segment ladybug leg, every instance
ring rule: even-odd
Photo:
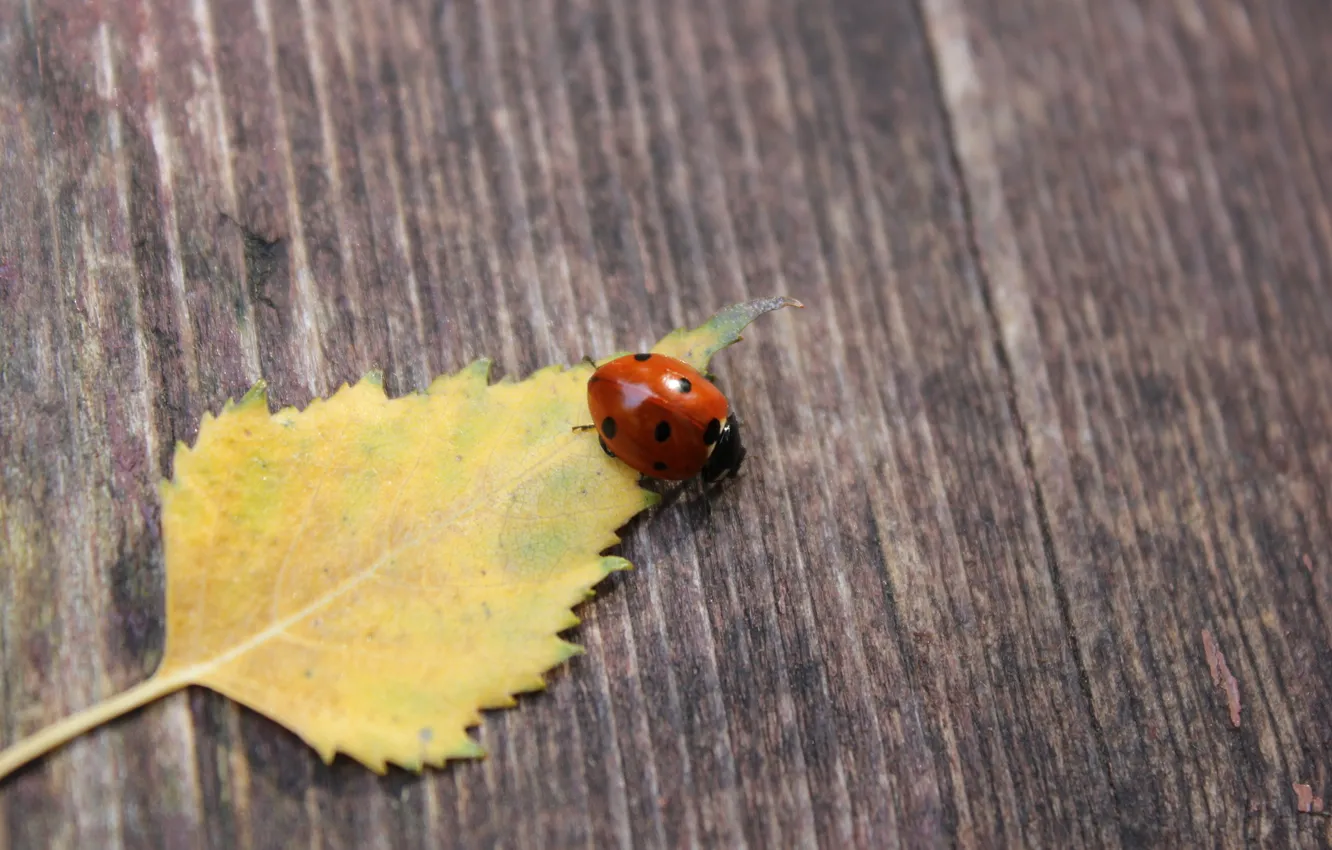
[[[614,459],[616,456],[611,450],[602,436],[598,433],[598,442],[605,454]],[[584,432],[595,429],[595,425],[578,425],[571,428],[572,432]]]
[[[588,355],[584,355],[579,363],[584,363],[591,366],[595,369],[597,365],[594,359]]]

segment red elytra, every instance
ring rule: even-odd
[[[660,354],[642,353],[620,357],[597,368],[588,383],[588,405],[603,449],[645,476],[668,480],[685,480],[701,474],[708,483],[738,471],[745,454],[740,442],[739,431],[724,394],[703,375],[684,361]]]

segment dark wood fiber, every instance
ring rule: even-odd
[[[163,563],[156,484],[202,417],[265,377],[276,405],[303,405],[376,367],[395,396],[486,355],[502,375],[648,345],[662,333],[747,298],[789,293],[809,307],[765,318],[713,367],[745,423],[745,472],[712,499],[686,498],[629,528],[622,551],[638,568],[607,580],[571,635],[588,653],[552,674],[550,690],[488,717],[477,733],[490,758],[426,773],[377,776],[343,758],[328,766],[286,729],[203,689],[178,694],[82,738],[0,782],[0,848],[831,847],[1329,847],[1332,818],[1296,811],[1297,783],[1332,801],[1332,4],[1319,0],[680,0],[252,0],[0,0],[0,747],[146,677],[162,655]]]

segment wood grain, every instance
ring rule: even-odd
[[[327,767],[290,732],[205,690],[179,694],[80,740],[0,783],[0,847],[515,847],[1328,846],[1332,819],[1298,811],[1295,784],[1327,799],[1332,747],[1332,182],[1332,10],[1315,0],[797,2],[793,0],[475,0],[471,2],[0,0],[0,747],[145,677],[161,657],[163,565],[155,485],[201,418],[264,376],[276,404],[303,404],[376,367],[396,395],[487,354],[505,375],[642,344],[731,302],[785,292],[809,308],[766,320],[715,364],[746,426],[753,464],[717,497],[685,499],[630,528],[622,551],[638,568],[607,581],[571,636],[589,649],[511,711],[491,713],[477,732],[490,758],[429,773],[376,776],[342,759]],[[1239,697],[1211,677],[1222,655]]]
[[[1173,8],[1031,3],[1003,18],[940,2],[933,10],[937,33],[968,42],[942,68],[982,262],[989,262],[990,295],[1015,380],[1016,412],[1027,434],[1056,576],[1108,765],[1113,805],[1123,842],[1192,844],[1220,834],[1260,844],[1317,844],[1328,839],[1327,824],[1293,815],[1284,783],[1326,772],[1329,638],[1325,560],[1327,524],[1327,316],[1328,211],[1268,15],[1284,16],[1294,8],[1185,3]],[[1228,728],[1227,697],[1195,661],[1212,634],[1239,682],[1243,711],[1239,730]]]

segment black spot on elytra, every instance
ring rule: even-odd
[[[604,439],[599,436],[599,443],[604,452],[610,457],[616,457],[614,453],[610,449]]]
[[[721,421],[714,417],[708,424],[703,437],[705,445],[711,445],[715,443],[720,436],[721,428]]]
[[[657,461],[659,462],[654,462],[653,466],[654,470],[659,471],[664,471],[669,467],[663,462]]]
[[[689,393],[692,389],[692,385],[688,378],[681,377],[676,380],[676,387],[677,391],[683,394]]]
[[[634,359],[640,362],[646,361],[650,359],[652,355],[649,353],[638,353],[634,355]]]
[[[665,442],[671,437],[671,427],[669,423],[663,420],[658,423],[654,432],[654,436],[657,442]]]
[[[601,427],[602,433],[607,440],[614,440],[617,432],[617,425],[614,419],[608,416],[603,421]]]

